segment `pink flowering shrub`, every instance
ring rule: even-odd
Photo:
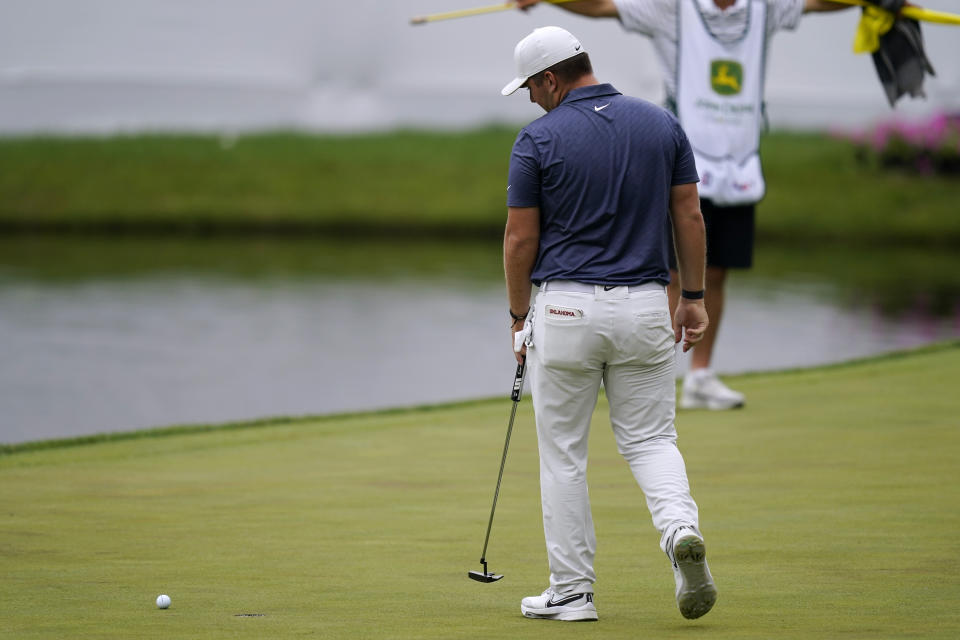
[[[858,135],[849,136],[857,146],[857,157],[862,161],[870,163],[875,162],[884,168],[895,168],[923,174],[960,174],[960,114],[937,113],[926,120],[912,123],[893,121],[883,123]]]

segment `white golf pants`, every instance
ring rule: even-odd
[[[674,340],[665,288],[655,285],[607,287],[563,281],[545,282],[535,300],[532,331],[527,352],[539,445],[542,510],[551,586],[557,593],[592,592],[595,580],[594,563],[596,542],[587,486],[588,431],[602,381],[610,406],[610,420],[619,452],[625,458],[646,499],[654,525],[661,535],[661,549],[678,525],[699,527],[697,506],[691,496],[684,463],[676,443],[675,417]]]

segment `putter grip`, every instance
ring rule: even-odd
[[[512,401],[517,402],[520,400],[522,389],[525,365],[525,356],[524,356],[521,363],[518,364],[515,376],[515,379],[511,395]]]

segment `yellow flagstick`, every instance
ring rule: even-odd
[[[960,26],[960,15],[944,12],[937,11],[915,6],[904,6],[900,13],[905,17],[911,18],[915,20],[949,25],[956,25]]]
[[[901,8],[900,15],[904,17],[920,21],[951,25],[960,25],[960,14],[955,14],[927,9],[921,7],[908,5]],[[832,2],[851,5],[867,7],[875,7],[877,6],[864,0],[829,0]]]
[[[410,23],[413,25],[424,24],[432,22],[472,16],[508,10],[516,8],[516,2],[511,1],[505,3],[480,7],[426,15],[411,18]],[[552,4],[559,4],[574,1],[572,0],[543,0]]]

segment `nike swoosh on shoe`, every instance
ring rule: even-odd
[[[564,606],[572,603],[582,598],[584,594],[575,594],[554,602],[552,598],[546,603],[546,607],[551,607]]]

